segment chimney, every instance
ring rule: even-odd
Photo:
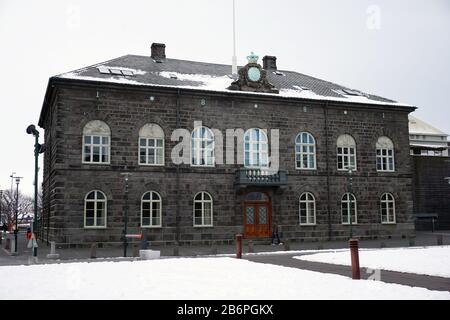
[[[151,58],[155,60],[163,60],[166,58],[165,51],[165,44],[161,43],[152,43],[151,48]]]
[[[277,59],[276,56],[264,56],[263,59],[263,69],[270,70],[277,70],[276,59]]]

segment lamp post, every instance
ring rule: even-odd
[[[15,220],[15,228],[14,232],[15,244],[15,253],[19,252],[18,251],[18,206],[19,196],[18,198],[19,192],[19,187],[20,179],[24,178],[22,177],[15,177],[16,184],[17,186],[16,193]]]
[[[3,202],[3,190],[0,190],[0,222],[2,225],[3,227],[4,221],[2,212]],[[0,241],[1,243],[1,239],[0,237]]]
[[[15,177],[13,176],[17,173],[16,172],[12,172],[10,176],[11,180],[11,190],[10,188],[11,193],[11,197],[12,197],[13,191],[13,182]]]
[[[45,145],[39,144],[39,133],[34,125],[29,125],[26,130],[27,134],[31,134],[35,137],[34,154],[35,159],[34,170],[35,175],[34,178],[34,218],[31,224],[31,232],[33,236],[35,227],[36,220],[37,222],[38,210],[38,162],[39,154],[45,152]],[[33,256],[37,256],[37,248],[33,246]]]
[[[128,246],[127,239],[127,232],[128,212],[128,193],[129,183],[128,185],[130,173],[126,172],[127,173],[122,173],[120,174],[124,176],[125,187],[124,192],[125,201],[124,206],[124,220],[123,241],[123,256],[127,258],[127,244]]]
[[[349,206],[349,231],[350,239],[354,238],[353,237],[352,228],[352,204],[353,196],[352,198],[353,190],[353,179],[352,177],[353,169],[352,165],[347,167],[348,171],[348,190],[349,196],[348,194]]]

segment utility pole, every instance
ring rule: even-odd
[[[127,233],[128,213],[128,193],[129,183],[128,185],[130,173],[126,172],[120,174],[124,176],[125,187],[124,192],[125,203],[124,204],[124,220],[123,241],[123,256],[127,258],[127,244],[128,246],[127,239]]]
[[[2,212],[3,202],[3,190],[0,190],[0,222],[2,225],[3,227],[4,221]],[[1,238],[0,241],[1,243]]]

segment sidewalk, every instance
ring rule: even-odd
[[[113,247],[97,248],[96,257],[99,259],[90,259],[91,252],[89,248],[75,248],[57,249],[56,251],[60,256],[59,260],[55,260],[47,259],[47,254],[50,253],[50,246],[39,242],[38,253],[38,263],[53,263],[56,261],[59,263],[77,261],[96,261],[108,258],[114,260],[123,260],[123,246]],[[347,241],[313,242],[296,242],[286,243],[282,245],[250,245],[247,241],[243,246],[243,253],[274,252],[278,251],[336,249],[349,247]],[[203,245],[193,245],[191,246],[181,246],[177,247],[173,246],[149,246],[149,249],[157,250],[161,251],[161,256],[166,257],[176,256],[185,257],[200,256],[222,254],[235,254],[236,250],[234,245],[209,246]],[[19,233],[18,256],[10,256],[2,247],[0,250],[0,266],[5,265],[22,265],[35,264],[36,262],[32,259],[31,249],[27,248],[26,233]],[[450,245],[450,231],[441,231],[436,233],[426,232],[418,232],[413,246],[426,246],[437,245],[437,235],[443,235],[443,245]],[[385,240],[364,240],[360,241],[360,248],[401,247],[408,247],[410,244],[408,239],[389,239]],[[139,245],[129,245],[127,251],[127,256],[129,259],[138,256]]]
[[[298,256],[302,254],[279,254],[275,255],[248,255],[243,258],[253,262],[271,264],[288,267],[296,268],[324,273],[328,273],[351,277],[352,272],[350,266],[305,261],[297,259],[293,259],[293,256]],[[450,291],[450,278],[431,276],[416,274],[382,270],[380,270],[380,281],[388,283],[393,283],[415,287],[422,287],[431,290]],[[372,275],[367,272],[367,268],[360,268],[361,279],[367,279]]]

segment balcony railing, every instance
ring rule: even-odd
[[[236,180],[234,184],[244,186],[250,185],[257,186],[281,186],[287,184],[287,171],[281,170],[274,172],[269,170],[259,169],[253,169],[241,168],[236,171]]]

